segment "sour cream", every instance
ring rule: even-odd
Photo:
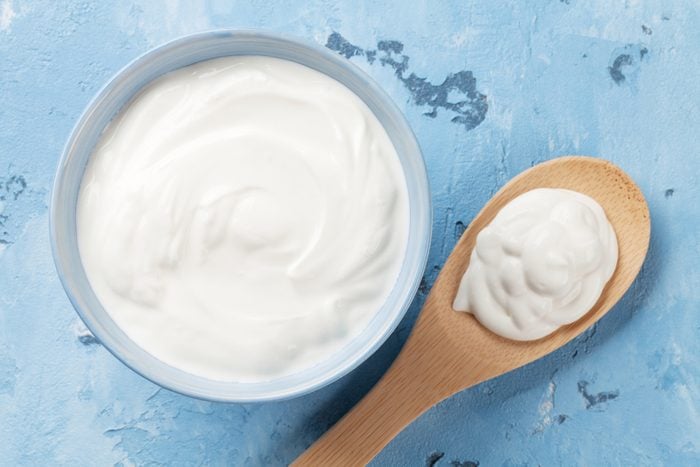
[[[82,182],[77,209],[77,233],[82,262],[95,295],[119,327],[142,348],[164,362],[192,374],[220,381],[264,381],[290,374],[323,362],[357,336],[381,307],[395,284],[405,253],[408,234],[408,198],[406,184],[397,153],[382,125],[362,100],[340,83],[317,71],[289,61],[259,56],[214,59],[176,70],[150,83],[108,126],[92,154]]]
[[[472,313],[480,323],[495,333],[512,340],[533,340],[546,336],[562,326],[578,320],[594,306],[615,270],[618,258],[618,247],[615,233],[601,206],[589,196],[570,190],[542,188],[527,192],[514,199],[501,209],[490,224],[478,234],[468,268],[463,277],[453,304],[454,310]]]

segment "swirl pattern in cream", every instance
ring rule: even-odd
[[[94,292],[113,319],[137,344],[161,360],[187,372],[217,380],[258,381],[286,375],[321,362],[357,335],[384,303],[396,280],[405,254],[409,224],[407,190],[397,153],[380,122],[356,95],[332,78],[296,63],[267,57],[225,57],[179,69],[149,84],[110,124],[96,147],[85,172],[78,203],[78,241],[82,260]]]

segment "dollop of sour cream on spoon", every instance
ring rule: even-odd
[[[562,189],[541,188],[529,191],[515,198],[500,210],[492,222],[478,234],[468,268],[463,277],[453,304],[454,310],[472,313],[480,323],[495,333],[512,340],[534,340],[546,336],[562,326],[578,320],[594,306],[615,270],[618,258],[618,247],[615,233],[601,206],[589,196],[574,191]]]

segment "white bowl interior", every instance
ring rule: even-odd
[[[50,212],[52,250],[58,273],[68,296],[84,322],[99,341],[124,363],[138,373],[161,386],[191,396],[212,400],[245,402],[288,398],[310,392],[339,378],[357,366],[376,350],[396,327],[413,299],[426,264],[432,225],[430,195],[424,163],[416,139],[402,114],[380,87],[350,62],[319,46],[271,34],[249,31],[215,31],[188,36],[173,41],[150,51],[131,62],[109,81],[88,106],[76,125],[68,141],[58,167],[53,189]],[[289,376],[258,383],[241,383],[214,381],[187,373],[162,362],[136,345],[115,323],[99,302],[88,282],[79,254],[76,232],[76,205],[81,182],[88,159],[104,128],[125,104],[145,85],[162,74],[204,60],[231,55],[265,55],[294,61],[329,75],[349,88],[365,102],[384,126],[399,155],[408,188],[410,219],[407,252],[397,281],[385,303],[361,334],[340,351],[319,365]]]

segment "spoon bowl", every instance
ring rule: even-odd
[[[395,362],[375,387],[342,419],[295,461],[294,465],[365,465],[409,423],[433,405],[462,390],[536,360],[566,344],[604,316],[629,288],[640,270],[648,249],[650,234],[650,215],[642,192],[629,176],[612,163],[591,157],[567,156],[539,164],[518,175],[497,192],[470,224],[448,258],[423,306],[410,337]],[[516,197],[535,188],[562,188],[580,192],[596,200],[603,208],[616,233],[619,251],[617,267],[597,303],[585,316],[545,337],[534,341],[513,341],[495,334],[483,327],[471,314],[454,312],[452,303],[463,275],[467,268],[478,233],[491,222],[503,206]]]

